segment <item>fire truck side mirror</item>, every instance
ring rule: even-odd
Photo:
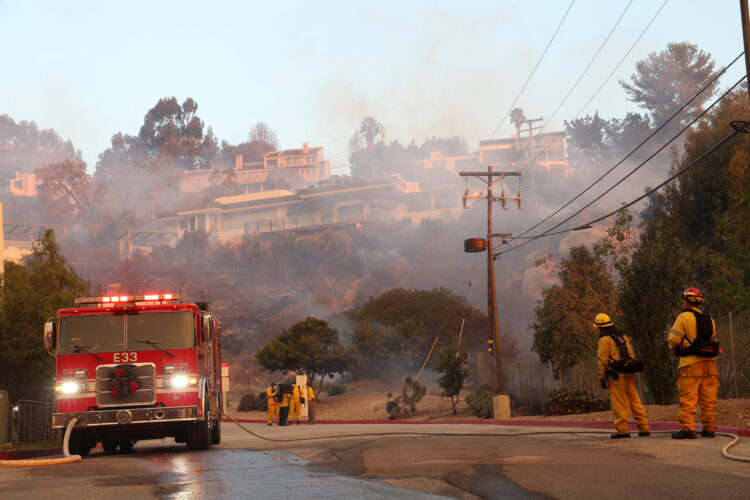
[[[210,341],[212,336],[212,316],[209,314],[207,314],[202,317],[202,333],[203,341],[206,342]]]
[[[55,349],[57,345],[56,322],[54,318],[52,318],[45,323],[44,332],[44,341],[45,347],[51,355]]]

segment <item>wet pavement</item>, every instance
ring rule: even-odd
[[[311,468],[306,461],[287,451],[260,451],[241,449],[216,449],[200,452],[189,452],[181,445],[162,446],[161,440],[140,443],[132,455],[107,455],[100,451],[96,451],[79,463],[50,467],[24,468],[0,468],[0,497],[4,499],[28,498],[31,493],[35,499],[56,498],[105,498],[228,499],[264,498],[271,499],[302,498],[339,499],[429,499],[444,498],[361,478],[345,476]]]
[[[558,434],[547,434],[553,430],[489,425],[433,424],[355,424],[278,427],[268,427],[263,424],[245,424],[250,433],[225,422],[222,443],[205,452],[192,452],[171,439],[139,442],[132,454],[104,454],[99,448],[81,462],[51,467],[0,468],[0,498],[32,500],[51,498],[140,498],[213,499],[254,498],[285,499],[389,498],[396,499],[459,498],[464,499],[619,498],[618,478],[627,477],[636,481],[627,496],[666,498],[681,490],[689,496],[704,492],[721,492],[721,499],[746,498],[750,487],[750,465],[721,458],[720,449],[729,439],[700,439],[689,443],[671,440],[668,434],[656,433],[649,438],[611,441],[607,431],[560,430]],[[750,441],[745,437],[734,453],[750,457]]]

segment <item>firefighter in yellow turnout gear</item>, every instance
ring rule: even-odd
[[[290,405],[290,416],[293,415],[297,425],[299,425],[300,421],[301,400],[300,387],[294,384],[293,391],[291,396]]]
[[[316,403],[315,394],[312,386],[308,385],[306,387],[307,396],[308,412],[308,424],[315,424],[315,411]]]
[[[268,387],[266,391],[268,407],[268,424],[266,425],[272,426],[274,417],[278,423],[279,419],[279,403],[275,399],[277,392],[277,385],[273,382],[270,387]]]
[[[622,359],[620,352],[620,343],[627,349],[629,358],[635,358],[630,340],[619,332],[608,315],[604,314],[598,314],[593,325],[598,328],[600,334],[598,342],[599,379],[602,388],[608,388],[614,417],[614,423],[617,433],[611,435],[611,439],[629,438],[628,417],[631,411],[637,425],[639,436],[650,436],[648,419],[636,389],[635,382],[635,377],[633,373],[618,373],[612,369],[613,363]]]
[[[680,358],[678,369],[678,389],[680,398],[678,416],[681,430],[672,434],[672,439],[697,439],[695,428],[695,414],[698,405],[701,409],[701,418],[703,426],[701,437],[714,437],[717,429],[715,408],[717,401],[719,382],[715,359],[719,352],[714,320],[707,314],[703,314],[697,306],[705,300],[697,288],[689,288],[682,294],[685,310],[679,314],[669,334],[668,340],[669,346]]]

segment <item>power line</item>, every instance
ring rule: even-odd
[[[542,220],[512,239],[518,239],[547,221],[573,203],[631,156],[670,122],[685,109],[701,94],[707,89],[711,87],[717,79],[723,75],[727,70],[743,56],[744,50],[721,71],[714,76],[710,81],[685,103],[662,124],[650,134],[629,153],[613,166],[572,199]],[[691,123],[666,144],[670,143],[695,121],[694,119]],[[709,108],[696,118],[700,118]],[[717,99],[712,106],[718,101]]]
[[[548,120],[547,119],[539,132],[540,134],[557,114],[582,79],[591,67],[621,21],[625,14],[629,9],[632,4],[633,0],[631,0],[626,6],[602,43],[591,59],[586,67],[575,82],[561,102],[552,114]]]
[[[591,221],[584,225],[573,228],[570,230],[576,230],[587,229],[592,224],[594,224],[606,219],[617,213],[622,209],[627,208],[644,199],[660,189],[681,175],[694,166],[710,154],[732,138],[740,133],[740,130],[735,130],[699,157],[654,188],[650,189],[642,195],[628,203],[622,206],[618,209]]]
[[[651,19],[624,55],[610,73],[604,81],[584,105],[579,112],[575,115],[574,119],[577,119],[578,117],[587,107],[593,100],[607,83],[634,48],[666,5],[669,0],[665,0],[664,2]]]
[[[492,139],[499,130],[507,118],[517,102],[527,87],[532,78],[539,67],[547,52],[558,33],[570,10],[575,2],[575,0],[572,0],[556,29],[526,81],[501,120],[490,136],[485,142],[485,146]],[[466,168],[467,171],[474,163],[474,158]],[[482,145],[480,140],[480,151],[482,146]]]
[[[691,168],[700,160],[733,137],[739,132],[736,132],[726,137],[705,153],[655,188],[648,191],[643,195],[604,216],[598,218],[585,224],[554,232],[553,230],[576,216],[602,198],[634,173],[652,159],[717,104],[722,100],[743,81],[747,76],[743,76],[719,98],[658,150],[631,171],[603,193],[583,207],[578,211],[545,232],[535,236],[527,237],[528,239],[520,244],[497,254],[501,255],[517,249],[542,237],[557,235],[576,230],[587,229],[590,225],[601,221],[617,213],[620,209],[629,207],[641,200],[670,182],[690,168]],[[520,236],[515,238],[520,240]]]

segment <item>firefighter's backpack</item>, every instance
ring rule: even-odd
[[[684,348],[680,348],[677,352],[678,356],[682,357],[690,355],[694,355],[702,357],[714,357],[718,356],[720,350],[718,341],[712,341],[713,331],[713,322],[710,315],[696,311],[692,309],[687,309],[683,312],[690,312],[694,314],[696,320],[697,334],[695,338],[692,342],[686,337],[682,337],[689,345]]]
[[[630,357],[630,356],[625,339],[620,333],[609,335],[615,342],[618,348],[620,356],[620,360],[612,360],[610,366],[612,370],[618,373],[636,373],[644,371],[645,366],[642,360]]]

